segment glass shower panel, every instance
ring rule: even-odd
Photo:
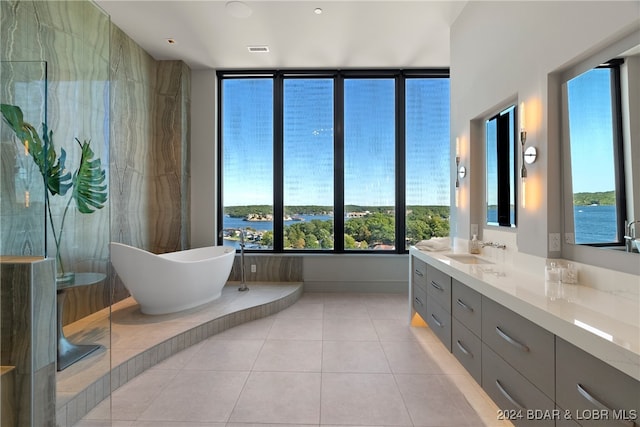
[[[35,161],[37,154],[37,147],[29,147],[28,139],[20,140],[6,120],[0,121],[0,256],[35,256],[42,257],[46,256],[45,235],[45,194],[43,177]],[[46,123],[46,113],[47,67],[45,62],[13,61],[1,61],[0,66],[0,98],[3,113],[17,110],[11,106],[19,107],[25,122],[32,123],[37,138],[42,142],[43,127]]]

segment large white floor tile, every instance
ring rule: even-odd
[[[395,373],[438,374],[443,372],[436,362],[436,361],[423,351],[419,343],[411,341],[400,341],[396,342],[388,341],[381,342],[392,372]]]
[[[187,370],[206,370],[229,371],[250,371],[265,340],[207,340],[183,367]]]
[[[329,372],[375,373],[389,373],[391,372],[385,355],[379,342],[377,341],[324,341],[322,351],[322,372]]]
[[[368,317],[364,318],[330,318],[325,315],[323,326],[323,340],[341,340],[364,341],[378,341],[378,336],[372,322]]]
[[[83,427],[265,427],[399,426],[414,427],[484,426],[507,427],[511,424],[496,421],[495,405],[428,328],[409,326],[407,296],[399,294],[307,293],[293,306],[273,316],[243,324],[213,336],[167,359],[125,384],[111,395],[113,407],[107,398],[76,426]],[[156,319],[146,319],[147,324],[135,325],[136,320],[144,320],[133,306],[122,315],[116,328],[117,358],[125,358],[132,350],[122,346],[154,341],[163,335]],[[185,327],[185,318],[192,322],[199,313],[189,312],[184,317],[174,316],[161,320],[170,322],[164,332],[171,333]],[[247,294],[235,292],[231,297],[247,299]],[[239,303],[229,300],[223,304]]]
[[[305,318],[292,320],[285,318],[276,318],[268,335],[268,339],[277,340],[322,340],[323,319],[307,319]]]
[[[322,384],[321,424],[406,426],[412,423],[394,378],[392,374],[322,373]]]
[[[322,342],[317,340],[316,341],[306,340],[266,340],[263,345],[253,367],[253,371],[277,371],[300,372],[320,372],[322,364]]]
[[[321,373],[265,372],[252,372],[230,418],[230,422],[257,423],[271,423],[318,424],[320,420],[320,401]]]
[[[192,371],[182,370],[181,374],[168,383],[159,395],[147,409],[142,414],[138,419],[142,421],[224,422],[228,420],[247,378],[248,372],[193,371]]]

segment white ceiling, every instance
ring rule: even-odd
[[[182,60],[194,69],[330,68],[449,67],[449,27],[467,3],[466,1],[397,1],[339,0],[231,1],[209,0],[192,1],[124,0],[95,0],[110,15],[113,22],[157,60]],[[247,46],[269,46],[270,53],[249,53]],[[321,8],[323,13],[319,15],[314,13],[314,8]],[[175,44],[167,43],[168,38],[175,39]]]

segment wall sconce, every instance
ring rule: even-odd
[[[521,195],[521,204],[522,208],[526,208],[526,183],[527,173],[526,164],[530,164],[534,163],[537,157],[537,152],[536,147],[530,146],[525,149],[525,143],[527,138],[527,134],[525,124],[525,107],[524,102],[521,102],[520,107],[520,131],[521,153],[522,156],[520,173],[522,194]]]
[[[456,165],[456,176],[455,185],[456,189],[459,188],[460,184],[460,179],[463,179],[466,175],[466,170],[465,166],[460,166],[460,143],[459,138],[456,138],[456,155],[455,159]]]

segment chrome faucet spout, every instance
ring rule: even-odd
[[[636,225],[640,220],[634,220],[632,221],[625,221],[625,232],[624,236],[625,250],[628,252],[634,252],[634,241],[636,238]]]
[[[490,242],[482,242],[481,245],[482,248],[487,247],[491,247],[499,249],[506,249],[506,245],[489,241]]]

